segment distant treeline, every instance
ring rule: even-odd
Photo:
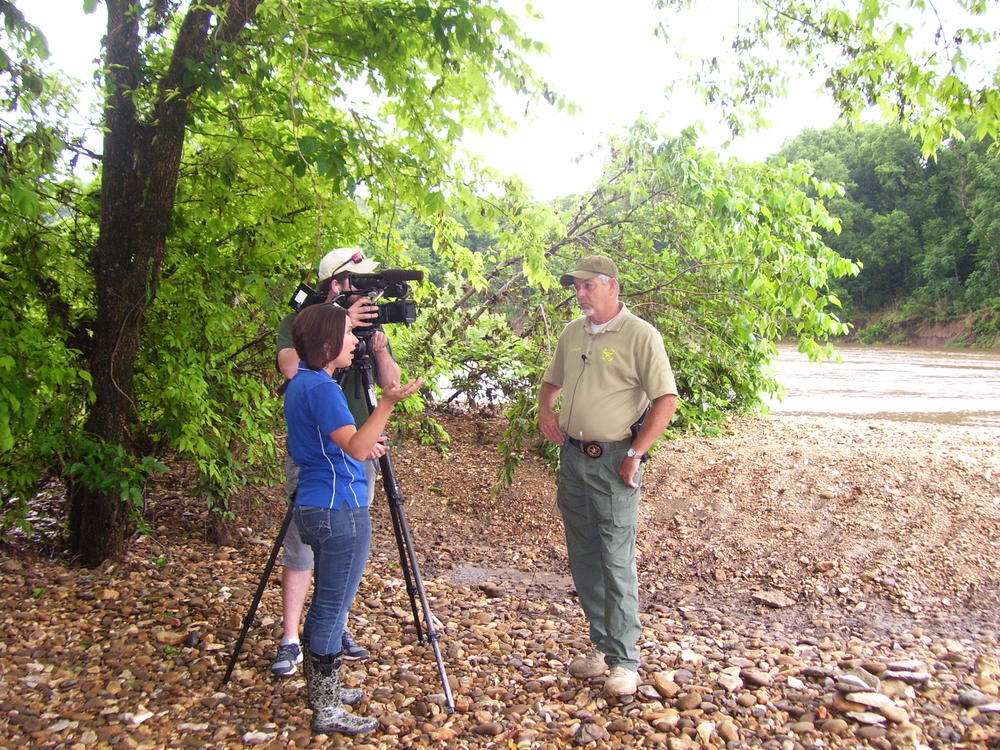
[[[840,126],[820,131],[808,130],[787,144],[773,159],[810,161],[818,178],[839,183],[846,189],[842,196],[825,199],[830,212],[841,221],[841,231],[825,233],[824,242],[844,256],[864,263],[860,274],[837,281],[848,321],[870,320],[874,312],[883,322],[868,334],[871,339],[890,330],[885,321],[942,322],[964,317],[970,321],[969,341],[993,346],[1000,335],[1000,157],[995,143],[953,139],[930,161],[921,156],[919,144],[897,127],[872,125],[850,129]]]

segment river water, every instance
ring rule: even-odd
[[[775,364],[777,378],[786,389],[784,399],[771,403],[771,412],[776,413],[886,419],[1000,428],[1000,352],[950,349],[890,348],[844,345],[836,347],[843,362],[812,363],[792,345],[781,345]]]

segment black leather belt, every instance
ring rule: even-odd
[[[593,441],[585,442],[567,435],[566,439],[569,443],[583,452],[591,458],[598,458],[603,455],[605,450],[630,441],[626,440],[609,442],[603,442]]]

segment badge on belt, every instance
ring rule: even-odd
[[[599,458],[603,453],[603,448],[598,442],[590,442],[585,444],[584,451],[590,458]]]

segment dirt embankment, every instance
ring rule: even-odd
[[[854,327],[847,341],[854,342],[860,338],[870,343],[881,343],[919,347],[932,347],[965,346],[987,349],[996,349],[1000,342],[996,334],[996,316],[992,315],[993,325],[984,325],[991,321],[990,315],[970,315],[941,322],[922,319],[901,318],[895,313],[881,313],[858,317],[851,323]],[[993,334],[983,333],[992,329]]]
[[[346,675],[370,695],[358,710],[380,719],[380,730],[357,747],[560,748],[573,744],[591,747],[1000,747],[1000,645],[1000,437],[996,430],[874,421],[781,417],[738,420],[724,437],[673,440],[648,464],[638,544],[644,627],[642,687],[634,700],[609,704],[600,695],[600,681],[575,681],[564,668],[587,644],[586,628],[569,579],[552,475],[529,455],[510,489],[492,495],[502,424],[490,418],[445,417],[455,442],[447,458],[426,445],[398,444],[393,456],[431,607],[440,624],[440,649],[458,711],[448,713],[432,649],[418,643],[384,499],[377,502],[372,556],[350,626],[373,655]],[[241,549],[213,547],[203,540],[204,509],[177,486],[163,486],[150,505],[156,536],[135,541],[128,561],[84,571],[26,545],[7,545],[0,591],[0,747],[142,747],[349,746],[344,737],[312,737],[300,678],[274,683],[266,673],[277,636],[281,597],[276,578],[269,585],[232,681],[223,691],[218,684],[283,513],[279,487],[267,489],[275,503],[261,510]]]

